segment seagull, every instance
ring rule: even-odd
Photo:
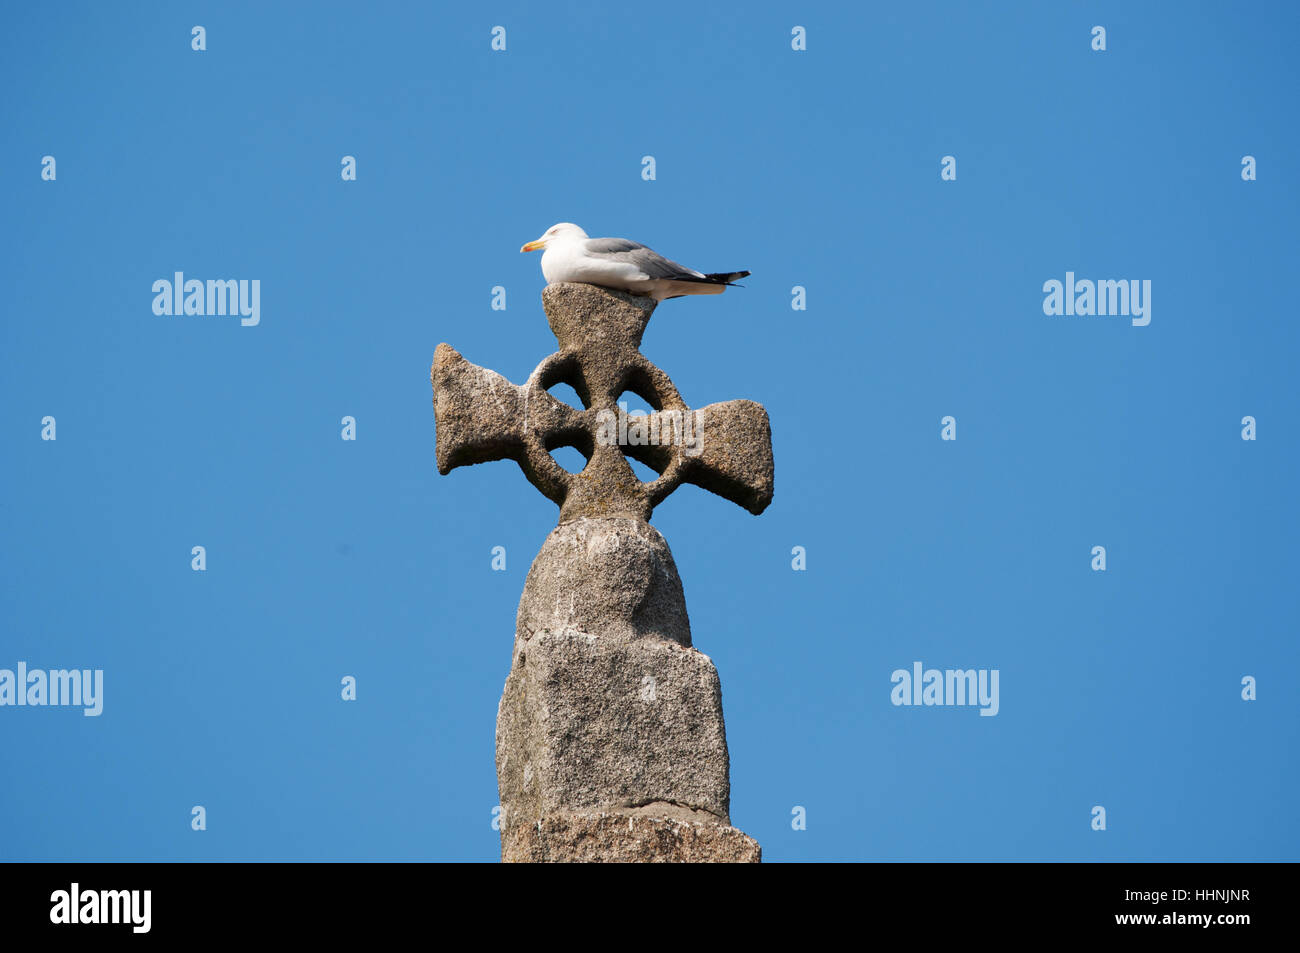
[[[528,252],[545,249],[540,264],[547,282],[581,282],[622,290],[652,298],[657,301],[688,295],[720,294],[736,280],[748,276],[750,271],[705,274],[668,260],[642,244],[619,238],[590,239],[583,229],[573,223],[560,223],[551,227],[539,238],[523,245],[519,251]]]

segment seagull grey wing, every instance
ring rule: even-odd
[[[612,262],[631,264],[652,279],[666,279],[689,280],[703,277],[700,273],[667,259],[645,246],[625,239],[603,238],[599,239],[588,239],[584,244],[585,250],[590,254]]]
[[[599,239],[587,239],[584,243],[586,250],[593,253],[606,254],[644,250],[648,250],[644,245],[624,239],[614,238],[601,238]]]

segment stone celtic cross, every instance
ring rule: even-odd
[[[545,287],[542,304],[561,348],[540,363],[523,386],[467,361],[446,343],[437,347],[432,368],[439,473],[472,464],[512,458],[537,488],[560,507],[559,520],[530,569],[517,616],[514,658],[497,717],[497,767],[503,814],[503,860],[758,860],[759,847],[729,823],[729,766],[717,673],[708,657],[693,648],[680,577],[664,538],[647,523],[655,506],[685,481],[709,490],[759,514],[774,495],[770,423],[762,405],[737,399],[690,410],[667,375],[639,353],[642,336],[656,304],[653,300],[590,285],[559,282]],[[576,447],[588,461],[579,473],[568,473],[550,454],[559,447]],[[628,390],[646,400],[653,412],[629,419],[616,401]],[[585,407],[580,411],[547,392],[561,382],[572,386]],[[629,465],[629,456],[654,469],[657,478],[643,482]]]
[[[622,516],[648,520],[654,507],[684,481],[706,488],[757,514],[765,509],[774,494],[769,418],[760,404],[745,400],[726,401],[691,412],[668,376],[639,353],[640,342],[656,303],[651,299],[587,285],[565,283],[548,286],[543,293],[544,308],[561,349],[543,360],[522,386],[514,386],[497,373],[471,364],[445,343],[438,346],[432,370],[436,406],[438,470],[444,475],[459,466],[508,458],[516,460],[532,484],[559,506],[561,523],[579,517]],[[683,414],[694,414],[695,447],[679,441],[623,445],[600,439],[625,390],[638,394],[655,409],[644,428],[657,435],[680,433]],[[574,446],[589,460],[580,474],[567,473],[551,456],[550,450]],[[547,392],[560,382],[572,386],[587,409],[579,411]],[[653,482],[642,483],[624,457],[625,452],[660,474]]]

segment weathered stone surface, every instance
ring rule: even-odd
[[[652,637],[624,643],[607,643],[594,635],[571,630],[536,633],[516,655],[499,708],[497,731],[498,784],[506,827],[534,823],[538,817],[559,811],[610,810],[662,802],[707,812],[723,822],[729,819],[729,766],[718,676],[710,659],[696,650]]]
[[[643,521],[627,518],[580,519],[562,524],[551,532],[528,573],[517,616],[515,652],[517,657],[534,633],[576,631],[598,635],[607,643],[652,636],[690,647],[691,637],[682,584],[667,543],[659,532]]]
[[[514,385],[500,375],[470,363],[447,344],[439,344],[431,370],[437,426],[436,463],[441,474],[460,466],[513,458],[533,484],[561,508],[560,522],[582,517],[623,516],[649,521],[653,508],[682,483],[693,483],[759,514],[771,503],[774,487],[770,424],[765,408],[753,401],[735,400],[712,404],[692,412],[667,375],[638,352],[642,336],[656,304],[652,299],[585,284],[559,283],[545,287],[542,303],[561,349],[541,362],[523,385]],[[630,389],[653,407],[655,433],[673,433],[672,422],[693,413],[699,442],[665,441],[653,444],[603,441],[609,415],[617,415],[619,397]],[[549,454],[553,449],[574,446],[588,459],[581,473],[567,473]],[[547,389],[561,383],[572,385],[584,404],[582,412],[552,397]],[[628,455],[651,467],[659,477],[641,482],[627,461]]]
[[[665,815],[618,813],[562,813],[547,816],[530,825],[515,828],[503,835],[503,862],[619,862],[756,863],[761,861],[761,848],[754,840],[733,827],[714,823],[701,823]]]

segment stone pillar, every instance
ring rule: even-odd
[[[711,660],[693,647],[680,578],[666,542],[654,528],[636,518],[575,518],[551,532],[530,570],[518,611],[512,666],[498,712],[496,758],[503,818],[502,855],[503,861],[665,861],[758,862],[760,845],[729,824],[729,764],[718,675]]]

